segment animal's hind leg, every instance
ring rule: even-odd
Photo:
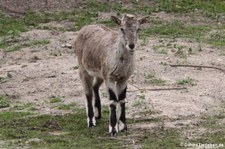
[[[80,69],[80,77],[82,81],[84,89],[86,96],[86,107],[87,119],[88,127],[92,127],[96,125],[96,121],[94,116],[93,103],[93,92],[92,88],[93,84],[93,77],[88,74],[86,70],[84,70],[81,66]]]
[[[96,119],[100,119],[101,117],[101,103],[99,93],[99,89],[100,87],[103,82],[103,80],[99,78],[95,78],[94,83],[93,89],[95,98],[94,110],[94,114]]]

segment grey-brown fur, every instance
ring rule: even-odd
[[[100,100],[98,93],[98,90],[104,79],[109,95],[109,100],[111,101],[110,108],[110,121],[109,132],[114,135],[121,129],[126,129],[125,112],[124,101],[126,96],[126,92],[127,80],[132,74],[134,69],[134,51],[136,46],[137,40],[137,33],[139,29],[140,24],[145,23],[145,18],[139,19],[133,15],[125,15],[122,19],[112,16],[112,20],[117,23],[120,27],[120,31],[115,31],[108,28],[102,25],[88,25],[84,27],[80,30],[75,42],[75,52],[78,60],[79,66],[80,77],[82,81],[85,92],[87,99],[87,106],[88,126],[90,127],[95,126],[95,118],[101,118],[101,104],[99,104]],[[94,95],[95,97],[95,106],[92,105]]]

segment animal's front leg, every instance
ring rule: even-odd
[[[118,133],[118,127],[116,127],[117,125],[117,100],[116,95],[113,90],[109,88],[109,97],[110,103],[109,107],[110,113],[110,120],[109,129],[109,133],[111,133],[111,135],[116,135],[114,134]]]
[[[118,95],[118,103],[119,101],[118,105],[119,109],[118,107],[118,112],[120,117],[116,118],[118,119],[118,127],[119,131],[122,131],[127,130],[126,119],[125,105],[125,101],[127,89],[127,83],[125,82],[117,82],[116,86]]]
[[[106,82],[106,86],[108,90],[109,99],[110,101],[109,109],[110,113],[109,120],[109,133],[112,135],[116,135],[117,132],[118,134],[117,119],[118,121],[117,116],[118,118],[117,113],[117,103],[118,105],[117,97],[115,91],[115,82],[109,80],[107,81]]]

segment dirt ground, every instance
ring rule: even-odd
[[[141,117],[142,121],[132,124],[128,124],[128,129],[151,129],[160,123],[163,127],[176,128],[180,128],[184,126],[198,125],[201,121],[202,115],[213,115],[220,111],[224,107],[220,106],[225,103],[225,72],[214,69],[177,67],[172,67],[168,64],[189,64],[219,67],[225,69],[225,56],[224,49],[204,43],[200,43],[193,39],[178,38],[174,39],[169,38],[146,37],[140,41],[138,47],[135,53],[136,68],[134,73],[128,81],[128,91],[126,100],[127,104],[127,117],[131,119]],[[75,103],[84,109],[85,105],[85,98],[78,72],[78,65],[76,57],[74,53],[73,44],[78,32],[64,32],[56,30],[42,30],[34,29],[27,32],[24,32],[19,35],[17,42],[22,42],[40,40],[50,41],[49,44],[26,47],[14,52],[5,52],[0,48],[0,78],[6,78],[0,81],[0,95],[7,95],[12,101],[12,106],[8,108],[2,108],[0,111],[11,109],[14,104],[20,103],[22,104],[31,103],[35,106],[37,114],[45,114],[62,115],[66,113],[74,113],[73,109],[65,110],[54,108],[54,104],[50,103],[50,99],[53,97],[61,98],[63,104],[68,104]],[[29,1],[22,1],[15,3],[11,0],[6,1],[0,0],[0,8],[11,15],[22,15],[31,9],[35,11],[59,11],[70,10],[81,5],[82,1],[67,0],[59,6],[57,5],[59,1],[45,0],[37,1],[24,5],[21,4]],[[188,17],[181,15],[169,14],[162,12],[151,14],[151,18],[165,21],[182,20],[182,22],[194,25],[200,25],[210,23],[211,20],[197,16],[194,21],[192,17]],[[73,22],[61,22],[52,22],[41,25],[51,28],[62,28]],[[197,134],[193,134],[196,130],[194,129],[183,132],[184,136],[190,138],[194,137],[206,131],[205,128],[198,127]],[[104,84],[101,88],[101,97],[103,105],[108,106],[108,101]],[[99,13],[99,18],[103,20],[109,18],[109,13]],[[155,119],[160,119],[159,123],[151,123]],[[182,80],[187,82],[182,84]],[[223,119],[222,125],[225,123]]]
[[[146,44],[141,44],[144,41],[139,41],[140,44],[136,51],[136,69],[134,74],[129,80],[127,100],[128,104],[127,112],[129,118],[141,116],[139,113],[143,111],[147,113],[151,111],[158,113],[150,116],[164,116],[171,118],[187,117],[193,115],[197,117],[205,113],[212,112],[219,108],[221,103],[225,101],[225,96],[224,87],[225,89],[224,73],[213,69],[205,69],[199,70],[195,68],[178,68],[167,65],[162,65],[162,63],[172,64],[181,63],[189,63],[197,65],[211,65],[224,67],[225,61],[225,55],[221,56],[221,49],[215,48],[210,45],[204,44],[201,45],[202,51],[200,52],[196,50],[193,54],[188,54],[187,59],[179,58],[171,47],[166,47],[168,54],[161,54],[154,50],[155,45],[163,45],[174,44],[188,48],[197,49],[199,44],[189,39],[175,39],[177,40],[166,39],[148,38]],[[23,48],[19,51],[6,53],[1,50],[0,57],[0,76],[5,78],[9,72],[13,76],[0,84],[0,94],[9,96],[14,102],[30,103],[34,103],[36,107],[41,114],[63,114],[65,111],[54,109],[48,104],[49,100],[52,96],[58,97],[62,99],[64,103],[68,103],[75,102],[84,107],[85,103],[85,99],[78,73],[76,57],[73,52],[73,48],[70,47],[73,43],[76,37],[77,32],[63,32],[44,30],[36,30],[36,29],[20,34],[21,41],[28,38],[31,40],[50,40],[49,44],[43,46],[39,46]],[[181,87],[177,84],[177,80],[187,79],[188,77],[194,80],[196,84],[184,86],[188,89],[180,90],[163,90],[153,91],[147,89],[159,89]],[[159,78],[166,81],[164,85],[150,84],[147,77],[150,74],[154,74],[156,78]],[[108,102],[105,92],[104,87],[102,87],[102,93],[101,93],[103,104],[107,106]],[[148,127],[145,123],[142,127]],[[183,121],[184,124],[190,121]],[[167,124],[172,126],[175,124]],[[70,46],[63,46],[68,44]]]

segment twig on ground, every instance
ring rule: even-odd
[[[225,73],[225,69],[219,68],[221,67],[211,66],[197,65],[189,65],[175,64],[169,64],[169,66],[174,67],[187,67],[200,68],[206,68],[219,70]]]
[[[129,90],[126,92],[130,92],[145,91],[161,91],[166,90],[164,91],[173,90],[184,90],[188,88],[184,87],[175,87],[161,88],[140,88],[135,85],[131,84],[129,84],[137,89],[138,90]]]

